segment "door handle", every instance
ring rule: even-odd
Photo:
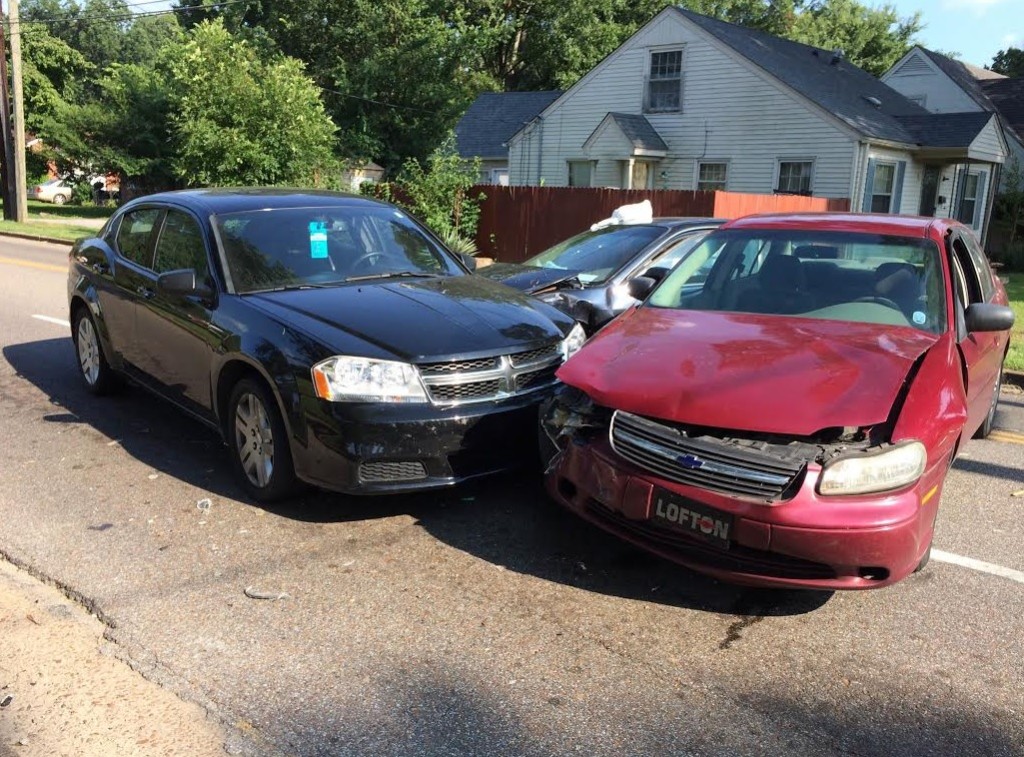
[[[139,295],[145,299],[152,299],[155,295],[155,291],[147,286],[140,286],[135,290]]]
[[[93,263],[92,267],[95,273],[102,275],[107,275],[110,271],[110,267],[104,262],[98,262]]]

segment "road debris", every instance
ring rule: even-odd
[[[212,506],[212,502],[210,498],[202,498],[197,501],[196,505],[198,510],[204,513],[209,512]]]
[[[276,601],[291,597],[286,592],[270,592],[262,591],[250,586],[244,589],[244,594],[248,597],[254,599]]]
[[[13,695],[5,695],[0,701],[0,708],[5,708],[10,705],[13,700]]]
[[[1016,497],[1024,497],[1024,489],[1023,489],[1013,492],[1011,496]]]
[[[149,474],[147,478],[150,480],[154,480],[158,478],[160,474],[152,473],[154,474]]]

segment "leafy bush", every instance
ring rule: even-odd
[[[92,204],[94,195],[93,186],[87,181],[84,180],[73,183],[72,188],[71,203],[77,205]]]

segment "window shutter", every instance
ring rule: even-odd
[[[865,187],[862,208],[863,212],[870,212],[872,205],[873,184],[875,175],[876,159],[869,159],[867,163]]]
[[[982,214],[985,204],[988,186],[988,173],[982,170],[979,174],[972,227],[976,229],[980,229],[982,220]]]
[[[958,219],[961,212],[967,176],[967,172],[961,169],[957,169],[954,174],[954,182],[955,190],[954,203],[948,217]]]
[[[900,210],[903,187],[906,165],[906,161],[899,161],[897,165],[892,198],[890,212],[894,214],[899,214]]]

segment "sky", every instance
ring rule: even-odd
[[[908,16],[919,10],[925,27],[916,39],[926,47],[943,52],[957,52],[961,61],[989,68],[993,57],[998,51],[1010,47],[1024,48],[1024,0],[874,0],[866,4],[874,6],[892,4],[900,16]]]

